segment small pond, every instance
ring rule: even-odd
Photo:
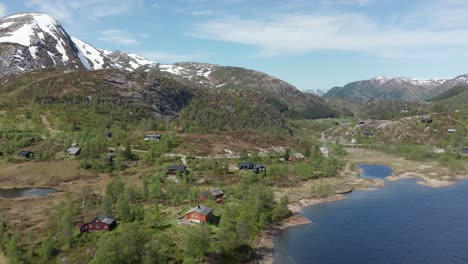
[[[373,164],[359,164],[356,166],[362,170],[362,172],[360,176],[364,178],[379,178],[381,179],[392,175],[393,171],[392,168],[383,165]]]
[[[12,198],[25,197],[29,197],[46,196],[47,194],[57,192],[57,190],[52,188],[12,188],[4,189],[0,188],[0,198]]]

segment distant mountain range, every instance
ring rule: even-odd
[[[372,79],[352,82],[342,87],[335,87],[329,90],[323,97],[327,98],[338,97],[364,101],[375,99],[409,101],[424,101],[430,98],[438,95],[456,86],[468,84],[468,75],[461,75],[451,79],[428,79],[406,78],[392,78],[380,76]]]
[[[309,90],[305,90],[302,92],[306,93],[313,94],[320,96],[324,96],[323,95],[328,92],[328,90],[316,89],[310,89]]]

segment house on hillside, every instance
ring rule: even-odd
[[[423,123],[432,123],[433,120],[431,116],[429,115],[425,115],[421,117],[420,121]]]
[[[370,136],[369,137],[374,135],[373,131],[369,130],[366,130],[362,132],[362,135],[366,136]]]
[[[238,164],[239,171],[240,170],[251,170],[253,169],[255,165],[251,162],[242,162]]]
[[[257,174],[261,172],[266,172],[266,167],[260,164],[256,164],[253,169],[253,171]]]
[[[466,148],[462,148],[460,152],[461,155],[468,155],[468,147],[464,147]]]
[[[26,150],[21,150],[18,154],[18,155],[20,158],[29,159],[34,157],[34,153],[32,151]]]
[[[358,125],[362,126],[360,125],[364,125],[367,123],[363,120],[359,120],[358,123]]]
[[[184,218],[186,220],[190,222],[205,223],[209,222],[212,219],[213,215],[213,209],[205,206],[203,205],[197,205],[185,213]]]
[[[156,134],[153,134],[149,135],[145,135],[144,140],[147,141],[160,141],[161,139],[161,135]]]
[[[117,220],[114,218],[101,215],[98,216],[92,220],[86,223],[81,222],[77,224],[80,229],[81,232],[103,231],[110,231],[116,228],[117,226]]]
[[[169,165],[167,168],[166,174],[180,174],[186,172],[187,167],[183,165]]]
[[[81,148],[76,147],[72,147],[67,149],[67,154],[71,156],[76,156],[80,155],[81,151]]]
[[[217,203],[221,203],[223,198],[224,192],[220,189],[218,188],[207,191],[203,192],[202,192],[199,198],[200,201],[204,201],[211,198],[215,200],[216,200]]]
[[[451,128],[447,130],[448,135],[449,134],[452,134],[456,132],[456,129]]]
[[[106,162],[111,163],[115,162],[114,161],[115,155],[114,153],[107,153],[106,155],[106,159],[105,157]]]

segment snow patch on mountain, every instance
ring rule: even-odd
[[[85,67],[86,69],[91,70],[96,70],[103,69],[104,65],[104,59],[103,52],[97,49],[83,41],[80,40],[74,37],[71,37],[74,43],[78,50],[78,56]]]
[[[448,80],[444,78],[415,78],[395,77],[395,78],[383,76],[378,76],[373,78],[370,80],[376,82],[382,85],[383,85],[390,82],[402,84],[403,83],[407,83],[412,85],[421,86],[436,86],[440,85],[446,81]]]

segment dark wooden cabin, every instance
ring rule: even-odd
[[[186,172],[187,167],[183,165],[171,165],[167,167],[166,175],[167,174],[180,174]]]
[[[19,157],[25,159],[29,159],[34,157],[34,153],[32,151],[26,150],[21,150],[18,154]]]
[[[239,171],[240,170],[252,170],[254,168],[254,164],[251,162],[242,162],[238,164]]]
[[[147,141],[160,141],[161,139],[161,135],[155,134],[151,134],[153,135],[145,135],[144,140]]]
[[[420,120],[422,123],[432,123],[433,120],[431,116],[427,115],[423,116],[422,116]]]
[[[67,154],[71,156],[76,156],[80,155],[81,151],[81,148],[76,147],[72,147],[68,149],[67,150]]]
[[[117,226],[117,221],[115,218],[103,216],[104,215],[100,215],[88,222],[79,224],[80,231],[82,232],[103,231],[110,231],[116,228]]]
[[[258,174],[258,173],[262,172],[266,172],[266,167],[260,164],[256,164],[253,169],[254,172]]]
[[[468,155],[468,147],[464,148],[462,148],[460,152],[461,155]]]
[[[200,201],[204,201],[211,198],[212,199],[216,200],[216,202],[221,203],[223,198],[224,192],[220,189],[218,188],[207,191],[203,192],[202,192],[199,198]]]

